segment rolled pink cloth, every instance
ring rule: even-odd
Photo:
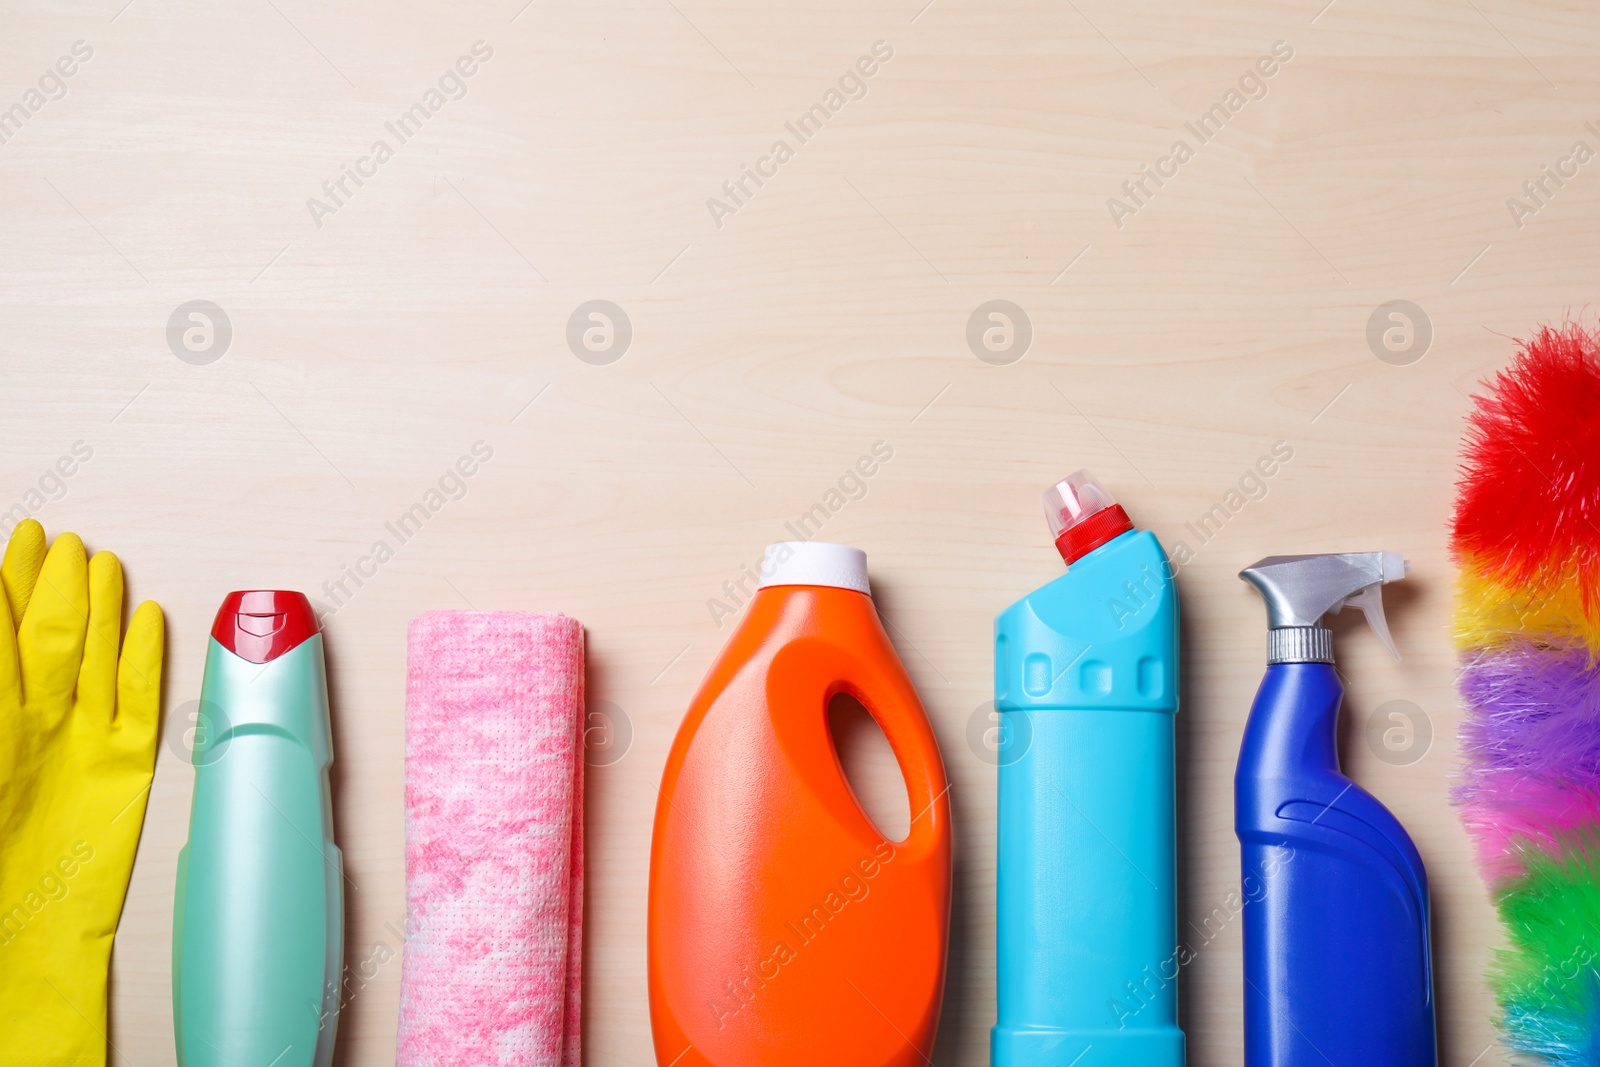
[[[415,617],[409,631],[406,743],[406,827],[407,935],[402,970],[396,1067],[580,1067],[580,989],[583,888],[583,635],[576,619],[549,613],[439,611]]]

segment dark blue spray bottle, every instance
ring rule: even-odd
[[[1268,667],[1247,722],[1236,775],[1236,830],[1240,841],[1244,883],[1245,1067],[1437,1067],[1426,874],[1419,853],[1403,827],[1378,800],[1340,771],[1335,729],[1344,690],[1333,665],[1332,635],[1322,618],[1347,606],[1361,609],[1380,640],[1395,653],[1382,613],[1381,586],[1404,576],[1405,564],[1396,552],[1267,557],[1240,573],[1264,597],[1269,611]]]

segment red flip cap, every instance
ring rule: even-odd
[[[1133,528],[1125,511],[1087,470],[1078,470],[1043,493],[1043,501],[1051,535],[1060,554],[1069,566],[1083,556]]]
[[[1094,514],[1080,523],[1064,529],[1056,538],[1055,544],[1064,561],[1069,565],[1088,553],[1134,527],[1122,506],[1114,504]]]
[[[282,590],[248,590],[230,592],[219,609],[211,633],[216,640],[231,652],[251,662],[266,663],[286,653],[320,631],[316,616],[307,598],[301,592]]]

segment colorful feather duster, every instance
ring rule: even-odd
[[[1467,715],[1461,738],[1466,767],[1455,797],[1506,931],[1507,947],[1497,952],[1491,970],[1501,1034],[1516,1062],[1600,1067],[1600,337],[1575,325],[1543,329],[1487,387],[1470,415],[1451,544],[1461,571],[1454,628],[1463,663],[1458,684]]]

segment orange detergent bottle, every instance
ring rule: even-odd
[[[658,1067],[924,1067],[931,1060],[943,991],[948,929],[951,849],[948,787],[937,743],[923,708],[878,619],[867,585],[865,553],[845,545],[787,541],[767,548],[760,589],[687,711],[667,761],[655,820],[650,870],[648,962],[652,1026]],[[859,804],[835,751],[828,716],[829,700],[842,692],[856,697],[883,729],[904,777],[912,818],[904,840],[887,841]]]

